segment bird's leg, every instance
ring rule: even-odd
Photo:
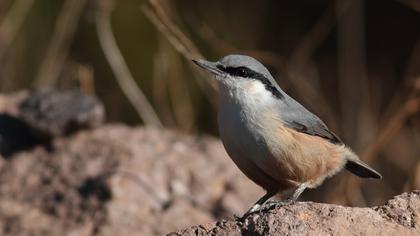
[[[274,206],[280,204],[281,206],[285,206],[296,202],[299,197],[303,192],[309,185],[309,182],[305,182],[305,183],[300,184],[296,190],[292,193],[292,195],[285,200],[280,201],[280,202],[273,200],[269,200],[264,203],[259,209],[262,210],[270,209]]]
[[[300,184],[296,190],[294,192],[291,197],[290,196],[286,203],[291,203],[296,202],[299,197],[308,186],[309,188],[309,182],[305,182],[301,184]]]
[[[269,199],[277,193],[273,192],[268,192],[263,196],[240,218],[243,219],[247,216],[259,210],[264,203]]]
[[[281,206],[282,204],[283,203],[276,200],[269,200],[267,201],[258,208],[260,209],[257,209],[260,214],[264,211],[267,211],[272,209],[276,206],[280,204]]]
[[[296,202],[299,197],[308,186],[309,188],[309,182],[301,183],[298,187],[288,199],[284,201],[279,202],[275,201],[271,202],[268,203],[267,201],[277,193],[275,192],[268,192],[257,201],[243,216],[239,218],[241,220],[245,218],[249,215],[256,212],[262,209],[263,204],[265,203],[269,204],[268,208],[279,203],[282,205],[287,205]]]

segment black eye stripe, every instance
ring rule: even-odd
[[[258,80],[262,82],[265,86],[265,88],[269,91],[276,97],[280,99],[284,98],[283,94],[272,84],[268,78],[267,78],[262,74],[252,70],[246,67],[225,67],[221,65],[217,65],[217,68],[223,71],[232,76],[240,77]]]
[[[225,67],[221,65],[219,65],[216,67],[232,76],[247,77],[252,78],[250,77],[255,77],[259,75],[261,75],[260,74],[248,68],[244,67]]]

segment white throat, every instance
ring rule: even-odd
[[[223,105],[223,103],[227,103],[232,105],[235,104],[240,106],[244,109],[253,111],[253,110],[257,111],[265,108],[270,107],[278,101],[270,92],[266,90],[265,86],[259,81],[250,79],[240,78],[225,78],[229,81],[224,82],[220,82],[220,105]]]

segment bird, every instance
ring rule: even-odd
[[[231,159],[242,172],[255,183],[263,188],[266,192],[243,216],[258,211],[271,198],[280,193],[291,193],[289,197],[285,202],[295,202],[306,188],[317,188],[326,178],[331,177],[344,168],[356,175],[363,178],[382,179],[381,174],[366,164],[334,133],[327,126],[321,119],[283,91],[265,66],[257,60],[249,56],[233,54],[226,56],[215,62],[202,59],[191,60],[200,67],[210,72],[216,80],[219,88],[218,123],[219,133],[224,147]]]

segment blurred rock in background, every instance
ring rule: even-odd
[[[31,92],[27,98],[20,105],[20,118],[26,122],[34,131],[39,138],[43,137],[49,139],[74,133],[82,129],[94,128],[100,126],[104,121],[105,112],[102,103],[95,97],[90,95],[86,95],[77,90],[60,91],[56,91],[49,89],[39,89]]]
[[[98,233],[102,235],[160,235],[195,224],[203,224],[225,217],[244,212],[263,192],[236,169],[226,155],[221,144],[218,140],[206,136],[198,137],[185,136],[175,132],[144,128],[129,128],[123,125],[107,125],[92,131],[83,131],[71,137],[54,139],[50,152],[40,147],[13,155],[6,161],[1,161],[0,169],[0,234],[23,235],[61,235],[65,234],[90,235]]]
[[[9,95],[0,95],[0,154],[7,156],[13,153],[33,146],[37,144],[42,144],[47,147],[53,138],[71,134],[83,129],[88,129],[100,126],[104,121],[105,117],[104,108],[101,102],[95,97],[91,95],[86,95],[77,90],[57,91],[50,89],[41,89],[28,92],[24,91]]]

